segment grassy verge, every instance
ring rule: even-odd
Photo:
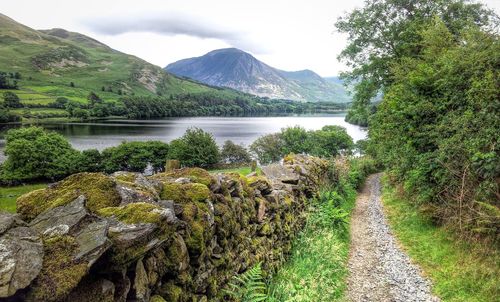
[[[500,254],[498,250],[492,247],[468,244],[455,238],[452,233],[442,227],[438,227],[420,213],[417,207],[400,197],[394,188],[389,185],[388,181],[384,181],[383,200],[388,219],[394,232],[412,259],[421,266],[425,273],[433,282],[434,293],[444,301],[465,301],[469,302],[492,301],[500,301],[500,284],[499,280],[500,272]]]
[[[16,210],[16,201],[19,196],[37,189],[44,188],[48,185],[46,184],[35,184],[31,185],[26,185],[10,187],[0,187],[0,211],[5,211],[14,213]]]
[[[220,173],[233,172],[237,173],[241,175],[247,175],[251,173],[251,167],[241,167],[237,168],[221,169],[209,170],[210,173]],[[256,169],[257,174],[260,174],[261,170],[260,167],[257,167],[257,171]]]
[[[311,210],[305,228],[295,241],[290,259],[278,272],[269,283],[269,301],[320,302],[345,301],[346,279],[348,271],[347,264],[350,242],[349,228],[350,214],[355,205],[356,191],[364,182],[365,178],[375,170],[374,162],[367,158],[360,158],[349,161],[336,161],[333,167],[334,179],[338,179],[331,185],[322,190],[318,199],[312,201]]]
[[[274,301],[338,301],[343,298],[346,287],[345,280],[347,273],[346,265],[349,249],[349,236],[348,219],[345,220],[341,217],[351,212],[355,202],[355,191],[351,189],[344,199],[334,191],[323,191],[320,198],[313,207],[305,229],[294,243],[295,245],[290,259],[273,279],[270,285],[270,295]],[[341,201],[339,206],[335,205],[338,201]]]

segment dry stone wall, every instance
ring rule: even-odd
[[[180,169],[147,177],[137,173],[119,172],[109,175],[94,173],[75,174],[47,188],[29,193],[18,198],[18,214],[0,213],[0,300],[15,301],[220,301],[225,299],[221,290],[233,276],[260,262],[266,272],[272,272],[280,266],[290,251],[292,239],[303,226],[307,200],[316,194],[327,170],[326,162],[317,158],[302,156],[288,156],[283,163],[264,167],[261,175],[242,176],[236,173],[212,174],[199,168]]]

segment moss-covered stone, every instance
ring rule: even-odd
[[[60,182],[47,188],[34,191],[21,196],[17,201],[17,207],[18,211],[24,219],[29,221],[46,210],[67,204],[83,194],[87,198],[86,206],[90,211],[94,213],[98,210],[106,207],[117,206],[120,202],[120,198],[115,188],[115,183],[113,179],[101,173],[79,173],[68,177]]]
[[[108,217],[113,216],[120,221],[128,224],[147,223],[152,223],[161,224],[162,218],[163,217],[162,213],[166,210],[159,206],[152,204],[141,202],[128,204],[124,206],[114,207],[109,207],[98,210],[97,214],[104,217]]]
[[[158,295],[155,295],[150,298],[150,302],[168,302],[165,299]]]
[[[162,297],[164,297],[167,301],[172,302],[180,302],[183,295],[183,291],[182,288],[178,286],[171,282],[170,282],[163,284],[160,289],[160,293]]]
[[[75,288],[87,272],[87,263],[77,261],[73,260],[78,248],[73,237],[67,236],[57,236],[44,239],[44,253],[43,266],[41,272],[32,285],[27,298],[28,301],[57,301],[63,299],[71,290]]]
[[[211,192],[206,185],[199,183],[177,183],[173,182],[171,183],[164,183],[162,191],[160,197],[165,200],[173,200],[177,202],[204,201],[210,198]]]
[[[203,184],[209,186],[215,182],[215,180],[211,174],[207,171],[203,169],[194,167],[196,168],[184,168],[175,170],[171,172],[161,173],[152,176],[153,179],[164,180],[172,179],[174,180],[180,178],[187,178],[191,181],[197,183]]]

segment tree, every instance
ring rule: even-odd
[[[102,159],[104,170],[109,173],[117,171],[126,171],[143,172],[150,164],[155,172],[162,171],[166,161],[169,148],[168,144],[157,141],[149,141],[147,142],[123,142],[118,146],[104,149],[102,153]]]
[[[63,97],[58,97],[55,101],[52,106],[55,108],[60,108],[62,109],[66,107],[66,104],[70,101],[67,98]]]
[[[221,155],[221,159],[223,163],[228,163],[232,164],[235,163],[239,164],[248,163],[252,160],[251,159],[250,155],[245,147],[241,145],[236,144],[230,140],[226,140],[222,148]]]
[[[71,113],[71,116],[77,118],[81,118],[79,119],[85,120],[89,119],[90,115],[89,111],[81,108],[74,108]]]
[[[7,74],[8,73],[2,72],[0,70],[0,89],[17,89],[17,83],[15,80],[13,85],[11,83]],[[12,79],[14,76],[13,74]]]
[[[22,108],[23,106],[20,101],[19,97],[14,93],[10,92],[4,92],[3,96],[4,100],[4,106],[8,108]]]
[[[260,137],[256,140],[250,145],[250,150],[258,159],[261,164],[267,164],[280,161],[284,155],[283,152],[283,142],[279,133],[265,135]]]
[[[414,46],[421,48],[421,57],[406,57],[392,67],[395,77],[376,113],[370,126],[368,151],[387,167],[392,175],[403,183],[406,191],[412,194],[413,198],[420,203],[432,203],[427,207],[437,221],[446,221],[460,231],[498,235],[498,200],[500,169],[500,147],[497,140],[500,130],[499,81],[500,43],[498,34],[483,31],[478,27],[472,26],[457,37],[442,19],[437,17],[420,32],[423,41]]]
[[[287,154],[294,153],[296,154],[305,153],[310,149],[307,131],[303,128],[299,126],[295,126],[293,127],[289,127],[281,129],[280,136],[283,144],[281,153],[285,155]]]
[[[99,172],[103,171],[103,159],[101,154],[98,150],[94,149],[89,149],[81,152],[81,153],[78,160],[78,165],[79,171],[92,172]]]
[[[338,19],[336,26],[339,32],[347,34],[349,43],[339,56],[352,70],[341,75],[348,82],[355,84],[352,109],[347,118],[352,121],[367,125],[370,112],[369,108],[370,103],[381,90],[382,94],[393,82],[393,74],[391,66],[404,57],[419,57],[421,49],[418,45],[422,38],[418,33],[436,16],[440,17],[453,36],[457,37],[462,30],[468,27],[471,23],[483,27],[493,26],[498,17],[492,11],[485,8],[480,4],[465,0],[367,0],[363,8],[357,9]]]
[[[309,144],[310,148],[308,153],[315,156],[322,157],[334,157],[341,154],[347,154],[351,152],[354,146],[353,140],[347,133],[346,128],[339,126],[324,126],[321,130],[315,131],[310,132],[309,137]]]
[[[19,115],[12,113],[8,110],[0,107],[0,123],[2,123],[17,122],[21,120],[21,118]]]
[[[5,136],[6,140],[5,154],[7,158],[3,165],[1,179],[5,182],[13,183],[22,181],[39,179],[54,181],[77,171],[76,163],[77,163],[79,152],[73,149],[67,140],[62,136],[54,132],[50,132],[38,127],[30,127],[24,128],[9,130]]]
[[[219,162],[220,154],[219,149],[214,139],[212,134],[206,132],[199,128],[189,128],[181,138],[174,140],[170,143],[170,149],[168,155],[169,159],[176,159],[180,161],[182,166],[207,168],[212,166]]]
[[[92,107],[93,107],[97,104],[99,104],[103,102],[101,98],[95,93],[91,91],[87,97],[88,102],[89,100],[89,106]]]

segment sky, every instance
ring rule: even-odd
[[[211,0],[84,0],[17,0],[13,1],[1,0],[0,12],[34,29],[60,28],[85,34],[102,42],[117,50],[134,55],[161,67],[184,58],[200,56],[214,49],[234,47],[247,51],[260,60],[274,67],[290,71],[310,69],[323,76],[336,76],[341,71],[346,70],[346,66],[337,60],[337,56],[347,43],[346,36],[335,31],[334,24],[338,17],[355,8],[362,6],[364,0]],[[482,0],[482,2],[500,13],[500,0]]]

